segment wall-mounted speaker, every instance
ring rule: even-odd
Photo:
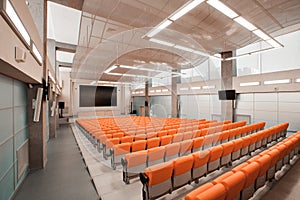
[[[23,49],[19,47],[15,47],[15,58],[16,62],[25,62],[26,60],[26,51]]]

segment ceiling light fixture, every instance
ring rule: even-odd
[[[259,37],[264,40],[268,40],[271,39],[270,36],[269,36],[259,29],[256,30],[252,32]]]
[[[121,68],[130,69],[137,69],[137,67],[133,66],[123,65],[118,66]]]
[[[175,44],[161,40],[153,38],[150,38],[149,41],[163,45],[172,47],[172,46],[176,45]]]
[[[7,15],[10,19],[13,24],[24,40],[29,47],[30,45],[30,40],[31,40],[30,36],[22,22],[17,13],[13,7],[9,0],[6,0],[5,5],[6,3],[6,6],[5,11]]]
[[[260,82],[246,82],[238,84],[242,87],[249,86],[256,86],[260,85]]]
[[[199,86],[195,87],[191,87],[190,89],[195,90],[200,90],[202,88]]]
[[[276,41],[272,39],[265,41],[275,48],[279,48],[283,46]]]
[[[166,19],[163,21],[155,27],[149,31],[146,35],[148,37],[152,37],[158,33],[162,30],[169,26],[172,22],[171,20],[167,19]]]
[[[218,0],[208,0],[207,3],[211,5],[211,6],[215,8],[227,16],[232,19],[238,17],[238,14],[224,4]]]
[[[300,78],[298,78],[296,79],[295,80],[296,83],[300,83]]]
[[[265,86],[266,85],[279,84],[283,84],[290,83],[290,79],[283,79],[281,80],[276,80],[264,81]]]
[[[189,52],[194,52],[194,50],[190,48],[179,45],[175,45],[174,48],[175,48]]]
[[[235,21],[247,29],[251,31],[253,31],[257,29],[257,27],[256,27],[251,23],[247,21],[247,20],[240,16],[236,18],[234,18],[234,22]]]
[[[196,7],[204,1],[205,0],[192,0],[194,1],[190,1],[185,4],[173,13],[169,18],[170,19],[173,21],[174,21],[178,19],[190,11],[194,8]]]
[[[106,73],[107,73],[107,74],[114,70],[115,69],[119,67],[116,65],[114,65],[108,68],[108,69],[103,72]]]
[[[209,85],[205,86],[202,86],[202,89],[215,89],[217,87],[214,85]]]

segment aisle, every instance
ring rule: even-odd
[[[25,180],[15,198],[17,200],[68,200],[66,199],[80,200],[84,199],[95,200],[100,199],[92,183],[91,178],[86,169],[70,127],[67,123],[66,125],[60,125],[57,138],[49,140],[48,145],[48,161],[45,169],[31,172]]]

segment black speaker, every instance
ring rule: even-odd
[[[59,109],[64,109],[65,105],[65,102],[59,102]]]
[[[235,90],[220,90],[219,92],[218,90],[219,100],[235,100],[236,98],[236,94]]]

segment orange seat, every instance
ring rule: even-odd
[[[180,142],[180,148],[179,155],[181,156],[190,154],[193,146],[193,140],[187,140]]]
[[[173,174],[173,188],[177,188],[182,186],[186,184],[192,180],[191,174],[191,170],[193,166],[194,159],[192,155],[188,155],[190,156],[184,156],[173,160],[173,167],[174,165]]]
[[[210,153],[207,149],[206,151],[200,151],[192,154],[192,155],[194,159],[193,167],[192,172],[192,179],[194,180],[199,178],[207,174],[207,164],[209,159]]]
[[[111,161],[111,167],[114,169],[116,169],[116,165],[120,163],[121,163],[121,159],[125,154],[130,153],[131,145],[131,143],[124,143],[120,144],[114,145],[111,153],[112,154]]]
[[[128,154],[125,155],[124,159],[122,159],[123,171],[123,181],[127,184],[129,184],[129,181],[130,179],[138,176],[140,172],[144,171],[145,167],[146,169],[147,154],[147,150],[143,150],[145,151],[141,151]]]
[[[146,149],[146,145],[147,141],[145,140],[139,140],[141,141],[136,141],[132,143],[132,147],[131,151],[134,152],[135,152],[139,151],[144,150]]]
[[[154,147],[158,147],[160,144],[160,138],[159,138],[155,137],[157,138],[152,138],[147,140],[147,149],[154,148]]]
[[[178,143],[175,143],[167,145],[165,147],[165,162],[178,157],[179,156],[180,144]]]
[[[164,146],[170,144],[172,140],[173,136],[171,135],[165,135],[167,136],[162,136],[161,139],[160,146]]]
[[[247,199],[251,198],[255,191],[254,185],[255,181],[258,176],[259,170],[260,170],[260,166],[257,162],[253,162],[249,164],[240,169],[240,171],[244,173],[246,177],[244,187],[241,194],[241,199]]]
[[[113,138],[121,138],[125,135],[124,134],[123,132],[116,132],[118,133],[113,133]]]
[[[214,186],[214,184],[213,184],[209,182],[209,183],[204,184],[194,190],[186,195],[184,198],[184,200],[195,200],[197,195],[202,194],[200,193],[204,192],[210,188]]]
[[[224,186],[225,185],[218,183],[220,184],[217,184],[200,193],[200,194],[196,196],[195,200],[224,200],[227,194],[226,190]]]
[[[231,154],[233,150],[234,146],[234,144],[231,140],[230,142],[225,143],[221,145],[223,149],[223,151],[220,162],[221,162],[220,165],[223,166],[231,164]]]
[[[193,145],[192,152],[196,152],[201,150],[202,148],[203,143],[204,141],[204,137],[197,137],[199,138],[194,138],[193,141]]]
[[[148,148],[148,152],[147,165],[148,167],[156,164],[164,162],[165,147],[164,146],[162,147],[157,147],[149,149]]]
[[[239,197],[241,190],[243,189],[246,178],[245,174],[242,172],[237,172],[226,178],[222,181],[220,182],[225,186],[227,193],[225,200],[231,200],[237,198],[235,197]]]
[[[271,157],[269,155],[265,155],[263,156],[258,158],[254,161],[256,162],[260,165],[260,169],[257,180],[256,181],[255,189],[257,189],[261,187],[265,184],[266,178],[266,173],[270,166],[271,162]]]
[[[139,134],[134,136],[134,141],[145,140],[146,140],[147,137],[146,134]]]
[[[210,153],[208,165],[208,172],[211,172],[219,168],[220,166],[220,159],[223,153],[223,149],[222,146],[218,145],[220,146],[216,146],[209,149]]]
[[[160,131],[157,133],[158,138],[159,137],[160,137],[168,135],[168,131],[164,130]]]
[[[232,152],[232,161],[234,161],[240,158],[241,154],[241,150],[243,146],[243,139],[241,138],[237,139],[236,139],[232,141],[234,145]]]
[[[177,133],[177,130],[175,129],[169,129],[168,131],[168,135],[173,135]]]
[[[157,164],[157,165],[146,168],[144,172],[140,177],[145,189],[143,191],[143,196],[147,196],[149,200],[150,199],[158,198],[158,197],[171,191],[172,189],[172,181],[173,163],[171,162],[167,162],[165,163]]]
[[[236,172],[230,171],[227,172],[219,176],[212,181],[212,182],[214,185],[220,183],[225,179],[230,176],[234,174]]]
[[[191,131],[184,133],[183,136],[183,140],[187,140],[195,138],[194,137],[194,133]]]
[[[132,136],[126,136],[121,138],[121,143],[132,143],[134,139],[134,137]]]
[[[172,143],[181,142],[183,138],[183,133],[176,133],[178,134],[174,134],[172,139]]]

